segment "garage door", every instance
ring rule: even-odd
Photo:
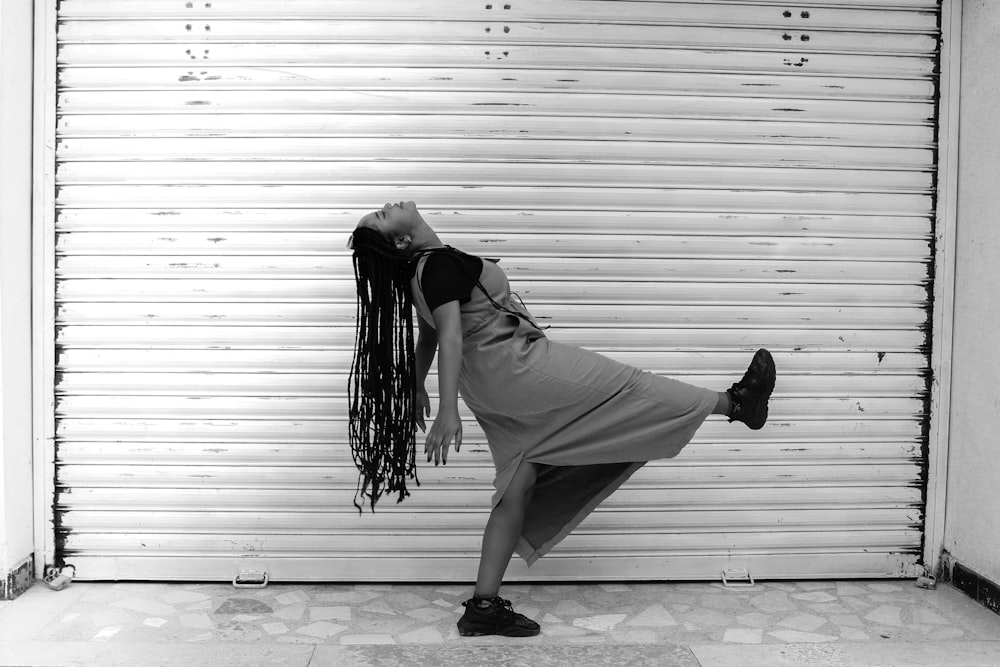
[[[550,0],[464,1],[63,0],[59,5],[56,180],[56,518],[59,556],[85,579],[229,579],[242,570],[266,571],[273,580],[473,580],[494,475],[485,438],[466,409],[466,447],[444,468],[422,466],[411,498],[360,515],[352,503],[357,478],[347,443],[347,378],[354,337],[354,284],[346,238],[360,216],[387,201],[415,199],[447,244],[502,260],[514,286],[554,339],[585,346],[652,371],[721,390],[739,376],[757,346],[773,350],[780,373],[769,426],[757,433],[712,417],[678,458],[646,465],[547,557],[530,569],[515,561],[513,579],[707,579],[740,568],[756,577],[905,576],[920,572],[925,475],[932,219],[935,183],[937,4],[934,0],[814,0],[804,7],[768,2]]]

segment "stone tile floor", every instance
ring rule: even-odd
[[[0,664],[22,664],[5,660],[27,660],[23,664],[99,664],[109,648],[147,647],[124,664],[171,664],[170,655],[179,656],[177,664],[198,664],[197,647],[234,650],[216,651],[212,664],[285,664],[380,664],[378,655],[395,664],[450,664],[439,651],[446,650],[457,660],[501,664],[545,664],[594,664],[585,659],[613,648],[617,664],[659,664],[694,665],[753,664],[755,654],[768,666],[797,652],[806,664],[894,664],[892,647],[918,645],[914,660],[925,659],[943,646],[948,660],[969,660],[969,665],[1000,665],[1000,618],[945,584],[932,591],[916,587],[913,581],[836,581],[760,582],[751,588],[727,588],[717,583],[511,584],[502,590],[518,610],[542,623],[542,635],[532,639],[459,638],[455,625],[471,588],[461,585],[333,585],[280,584],[254,590],[209,583],[74,583],[59,593],[38,584],[15,602],[0,603]],[[57,655],[60,647],[74,650],[82,663]],[[869,662],[845,661],[847,647]],[[502,655],[486,658],[489,648],[503,648]],[[909,662],[900,664],[966,664],[961,662]],[[964,658],[954,647],[976,650]],[[37,663],[31,654],[32,645],[40,650]],[[282,653],[281,646],[300,650]]]

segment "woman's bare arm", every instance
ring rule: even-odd
[[[462,361],[462,339],[459,302],[455,300],[438,306],[432,313],[437,333],[439,397],[438,413],[425,441],[425,453],[430,461],[432,457],[437,465],[441,460],[446,464],[449,446],[454,437],[456,452],[460,448],[462,437],[462,428],[458,413],[458,383]]]

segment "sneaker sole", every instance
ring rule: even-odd
[[[491,626],[477,626],[469,624],[467,625],[458,627],[460,635],[464,637],[491,636],[522,637],[529,637],[538,635],[541,629],[531,629],[512,626],[502,628],[498,628]]]
[[[769,399],[773,391],[776,380],[776,370],[773,358],[769,351],[762,348],[755,355],[754,360],[756,363],[757,357],[764,357],[769,371],[767,379],[767,389],[765,397],[760,403],[751,420],[747,420],[747,426],[752,430],[760,430],[766,423],[768,416],[768,405]]]

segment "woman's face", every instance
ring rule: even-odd
[[[358,223],[358,227],[367,227],[372,228],[380,232],[392,241],[410,233],[420,217],[415,204],[412,200],[403,202],[387,203],[380,209],[364,216]]]

